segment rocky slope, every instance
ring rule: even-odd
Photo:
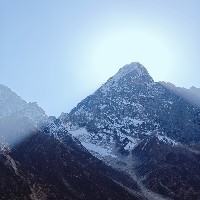
[[[93,94],[87,97],[81,102],[68,114],[62,114],[59,119],[61,124],[68,129],[70,133],[80,140],[82,144],[96,156],[103,160],[110,165],[129,174],[129,176],[137,182],[144,195],[149,199],[163,199],[167,198],[176,199],[198,199],[199,195],[199,190],[198,183],[200,183],[198,176],[200,166],[198,148],[200,140],[200,108],[190,102],[184,97],[160,83],[154,82],[152,78],[144,67],[139,63],[132,63],[121,68],[117,74],[112,77]]]
[[[140,182],[144,184],[148,188],[153,191],[171,199],[178,200],[184,200],[191,199],[189,200],[199,199],[200,193],[200,179],[199,175],[200,171],[200,152],[188,147],[181,145],[170,145],[163,137],[150,136],[141,142],[131,153],[131,158],[133,163],[134,171],[140,179]]]
[[[76,138],[72,137],[59,120],[54,117],[47,117],[42,109],[35,104],[28,103],[23,100],[8,88],[4,86],[0,86],[1,91],[0,95],[1,99],[0,106],[2,112],[0,120],[0,135],[2,139],[1,143],[0,156],[0,199],[17,200],[15,199],[34,200],[50,200],[55,199],[84,200],[103,199],[101,200],[112,199],[114,200],[119,199],[145,199],[141,193],[141,191],[136,182],[124,173],[117,171],[112,168],[107,166],[101,161],[89,153]]]
[[[85,149],[79,144],[73,141],[73,139],[69,136],[66,137],[65,143],[62,143],[51,136],[37,131],[28,137],[8,152],[4,151],[0,156],[1,191],[0,198],[5,199],[60,199],[87,200],[100,199],[104,200],[109,199],[131,199],[145,199],[140,195],[140,191],[135,182],[126,175],[111,168],[106,166],[103,162],[94,157]],[[121,184],[122,182],[124,185],[122,188]]]
[[[61,115],[60,119],[76,137],[80,133],[80,140],[105,147],[121,153],[128,154],[131,149],[140,141],[149,135],[156,134],[166,136],[175,141],[186,144],[191,143],[196,143],[200,141],[200,128],[199,124],[200,120],[200,109],[192,105],[179,95],[176,94],[159,83],[155,83],[144,67],[138,63],[132,63],[121,68],[117,74],[111,78],[100,88],[93,94],[89,96],[81,102],[67,115]],[[75,130],[80,128],[84,129],[89,133],[83,134]]]
[[[7,87],[3,85],[0,85],[0,141],[1,147],[5,146],[5,144],[13,145],[15,142],[19,141],[25,137],[35,129],[39,128],[48,118],[43,110],[36,104],[38,103],[28,103],[25,101],[15,93],[13,92]]]
[[[43,122],[47,117],[43,109],[38,106],[36,102],[30,102],[28,103],[25,101],[10,89],[9,88],[5,86],[0,84],[0,118],[13,117],[18,117],[16,118],[22,117],[20,118],[25,118],[31,123],[35,126],[39,126],[41,122]]]

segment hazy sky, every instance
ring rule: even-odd
[[[199,68],[200,60],[200,1],[198,0],[126,0],[32,0],[0,0],[0,83],[5,84],[27,101],[36,101],[45,110],[47,114],[57,116],[62,112],[68,112],[81,100],[93,92],[111,76],[115,74],[122,66],[133,61],[137,61],[145,66],[153,78],[157,81],[162,80],[171,82],[179,86],[189,87],[193,85],[200,88]]]

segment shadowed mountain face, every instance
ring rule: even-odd
[[[198,199],[200,196],[200,176],[199,178],[200,170],[200,152],[188,147],[182,146],[175,146],[170,145],[154,136],[152,136],[142,141],[132,152],[132,158],[134,161],[134,167],[135,171],[140,178],[141,176],[141,180],[146,187],[157,193],[159,193],[166,197],[173,199],[187,200],[188,199]]]
[[[65,144],[46,134],[39,132],[31,135],[16,146],[9,152],[3,152],[0,156],[1,190],[2,191],[0,195],[1,199],[72,199],[74,200],[83,199],[87,200],[100,199],[104,200],[109,199],[117,200],[115,199],[144,199],[139,195],[140,191],[135,182],[126,175],[120,172],[118,172],[107,166],[101,161],[94,157],[78,143],[75,142],[70,136],[66,136]],[[122,184],[131,189],[127,190],[120,185]],[[129,192],[132,188],[132,193]]]

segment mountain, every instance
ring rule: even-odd
[[[171,199],[176,200],[198,200],[200,195],[200,176],[200,107],[194,102],[189,100],[189,93],[170,86],[161,82],[155,82],[144,66],[139,63],[132,63],[123,67],[119,71],[97,90],[78,104],[69,114],[63,112],[59,118],[46,116],[43,110],[35,103],[27,103],[5,86],[0,85],[0,107],[1,111],[0,124],[1,147],[0,152],[0,175],[1,199],[82,199],[86,200],[95,199],[112,199],[119,200],[128,199],[167,200]]]
[[[199,161],[200,125],[200,108],[190,102],[184,97],[165,86],[159,82],[155,82],[144,67],[139,63],[132,63],[123,67],[111,78],[91,95],[86,98],[77,105],[69,114],[63,113],[59,118],[62,126],[67,128],[70,133],[81,141],[82,145],[86,147],[91,153],[113,167],[124,172],[128,173],[131,178],[137,182],[142,192],[147,199],[163,199],[167,198],[178,199],[198,199],[199,195],[199,190],[198,183],[200,183],[198,176],[200,165]],[[193,177],[197,177],[194,181]]]
[[[25,101],[10,89],[9,88],[5,86],[0,84],[0,118],[13,117],[17,116],[18,118],[20,117],[25,118],[32,124],[36,127],[39,126],[42,121],[47,117],[44,110],[38,106],[36,102],[30,102],[28,103]]]
[[[6,86],[0,84],[0,146],[2,149],[6,145],[12,146],[17,142],[19,142],[24,139],[28,136],[33,132],[37,130],[49,132],[50,135],[54,135],[57,139],[62,138],[61,134],[68,134],[67,130],[63,127],[61,125],[56,117],[51,116],[47,116],[42,108],[38,106],[36,102],[30,102],[28,103]]]
[[[67,115],[61,115],[60,118],[65,126],[69,129],[71,133],[78,137],[83,142],[94,144],[111,149],[114,153],[116,151],[127,155],[136,144],[147,136],[152,134],[161,135],[168,137],[175,142],[179,142],[185,144],[200,142],[200,109],[192,105],[186,100],[179,95],[176,94],[159,83],[155,83],[144,67],[138,63],[132,63],[121,68],[117,74],[111,78],[93,94],[89,96],[81,102]]]
[[[108,166],[88,152],[77,139],[70,135],[60,122],[60,120],[53,117],[46,116],[43,110],[37,106],[37,104],[28,103],[23,100],[8,88],[4,86],[0,86],[1,90],[0,96],[1,102],[0,108],[2,112],[0,122],[0,134],[3,139],[1,143],[0,156],[0,199],[5,199],[14,200],[18,199],[29,200],[50,200],[54,199],[67,200],[90,200],[97,199],[108,200],[125,199],[136,200],[145,199],[140,189],[135,181],[130,178],[127,174],[118,171]]]
[[[0,128],[1,126],[0,133],[0,145],[2,149],[6,144],[13,145],[15,141],[16,142],[19,141],[24,138],[33,131],[41,126],[48,118],[45,113],[43,109],[38,106],[37,103],[33,102],[34,103],[28,103],[7,87],[3,85],[0,85]]]

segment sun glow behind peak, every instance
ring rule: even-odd
[[[90,69],[90,73],[95,74],[94,79],[99,80],[100,82],[104,81],[108,78],[113,75],[117,72],[119,68],[126,64],[133,62],[139,62],[146,67],[149,72],[155,80],[166,80],[172,70],[170,67],[173,66],[172,63],[174,61],[173,56],[170,50],[170,46],[167,40],[156,33],[143,30],[136,30],[120,30],[100,35],[93,40],[91,47],[89,53],[88,52],[90,63],[89,62]],[[162,63],[162,66],[159,64]],[[104,73],[107,72],[107,74]]]
[[[151,1],[126,0],[122,1],[114,0],[109,1],[105,0],[100,1],[96,0],[80,1],[50,1],[46,0],[40,1],[23,1],[0,1],[2,25],[1,37],[0,62],[1,69],[0,78],[2,83],[10,87],[24,99],[28,101],[37,101],[41,107],[43,107],[47,114],[59,116],[62,111],[68,112],[79,102],[94,91],[123,66],[132,62],[140,62],[148,71],[155,81],[164,81],[173,83],[177,86],[187,87],[188,88],[192,86],[200,87],[199,78],[199,67],[200,59],[199,55],[200,47],[200,42],[199,38],[200,30],[199,26],[200,16],[199,11],[200,1],[161,1],[157,0]]]

